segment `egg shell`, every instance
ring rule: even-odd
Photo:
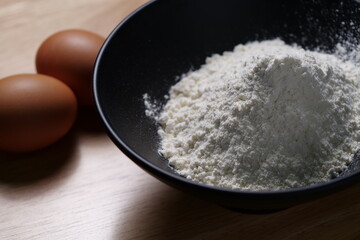
[[[45,40],[40,46],[36,55],[36,68],[38,73],[44,74],[55,77],[68,85],[74,92],[80,105],[85,106],[89,106],[93,105],[92,92],[92,77],[94,64],[98,53],[104,41],[104,38],[94,33],[82,30],[75,30],[67,30],[55,33]]]
[[[0,80],[0,150],[19,152],[23,152],[37,150],[45,147],[55,142],[65,135],[72,126],[76,118],[77,108],[77,100],[72,90],[62,82],[52,77],[38,74],[21,74],[10,76]]]

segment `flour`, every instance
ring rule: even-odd
[[[197,182],[226,188],[250,190],[276,190],[306,186],[326,181],[345,168],[360,145],[360,92],[359,88],[360,72],[352,62],[342,60],[334,55],[308,51],[299,47],[286,45],[283,41],[277,39],[235,46],[234,51],[211,56],[199,70],[189,73],[170,89],[169,99],[157,119],[160,125],[159,133],[161,138],[160,152],[180,175]]]
[[[150,118],[155,119],[153,120],[158,121],[159,115],[161,110],[161,106],[159,104],[156,100],[152,100],[149,95],[150,94],[145,93],[143,96],[143,98],[146,110],[145,111],[145,115]]]

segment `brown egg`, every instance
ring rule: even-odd
[[[21,74],[10,76],[0,80],[0,149],[7,151],[22,152],[35,150],[43,148],[57,141],[67,133],[75,121],[77,110],[77,101],[75,96],[71,89],[62,82],[52,77],[38,74]]]
[[[90,106],[93,104],[92,95],[92,81],[93,67],[98,53],[104,41],[104,38],[96,34],[87,31],[79,30],[66,30],[54,34],[44,41],[38,50],[36,57],[36,67],[38,73],[49,75],[54,77],[66,83],[74,92],[80,105],[86,106]]]

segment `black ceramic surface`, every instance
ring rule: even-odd
[[[269,211],[285,208],[332,193],[349,185],[360,178],[358,168],[352,170],[352,172],[323,184],[302,188],[271,192],[257,192],[223,189],[208,186],[189,181],[173,172],[166,161],[157,152],[159,142],[156,123],[145,116],[145,108],[142,95],[147,92],[152,98],[164,102],[164,96],[176,81],[176,77],[203,64],[207,56],[227,50],[232,50],[235,45],[249,41],[280,38],[289,43],[296,43],[309,48],[320,47],[326,50],[332,50],[336,43],[347,38],[360,40],[360,2],[353,0],[341,1],[315,0],[311,1],[267,0],[251,0],[247,1],[231,0],[160,0],[150,2],[121,22],[108,38],[100,52],[96,63],[94,75],[94,95],[98,110],[112,140],[128,157],[145,170],[165,183],[197,196],[230,208],[246,211]]]

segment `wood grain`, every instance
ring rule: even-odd
[[[113,145],[106,135],[95,113],[91,111],[82,111],[74,128],[65,138],[47,149],[29,154],[18,154],[0,153],[0,239],[161,239],[360,239],[360,183],[334,195],[280,212],[264,215],[251,215],[234,212],[192,197],[171,188],[151,177],[136,166]],[[49,35],[59,30],[73,28],[86,29],[105,36],[128,14],[147,0],[31,0],[1,0],[0,5],[0,78],[13,74],[29,72],[35,72],[34,63],[35,53],[40,43]]]

